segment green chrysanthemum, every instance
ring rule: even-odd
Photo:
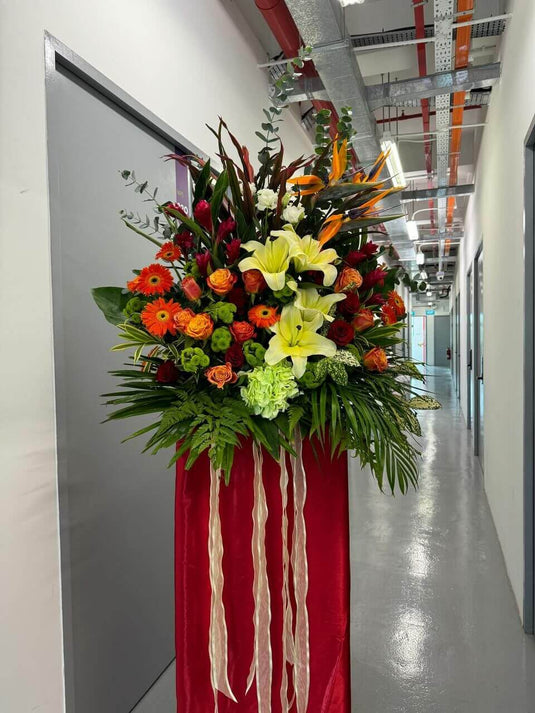
[[[241,396],[248,407],[256,414],[270,420],[274,419],[278,414],[288,408],[288,400],[298,395],[299,391],[290,366],[283,364],[276,364],[271,366],[257,367],[247,374],[248,378],[248,385],[241,388]]]

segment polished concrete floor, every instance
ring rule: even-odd
[[[444,403],[441,411],[420,412],[425,438],[422,443],[423,459],[419,491],[394,497],[380,493],[369,475],[354,465],[351,470],[352,518],[352,713],[535,713],[535,641],[523,633],[483,488],[483,478],[478,463],[471,453],[471,440],[458,407],[447,369],[429,369],[427,387]],[[132,713],[174,713],[173,684],[174,672],[171,666]]]

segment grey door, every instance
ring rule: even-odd
[[[434,360],[435,366],[448,367],[450,363],[448,359],[447,352],[450,342],[450,317],[446,315],[438,316],[434,317]]]
[[[467,390],[466,394],[467,400],[467,426],[470,430],[472,426],[472,414],[473,392],[474,387],[473,380],[473,288],[472,269],[467,273],[466,284],[466,313],[467,317],[466,324],[466,361],[467,377],[466,386]]]
[[[126,284],[131,269],[151,263],[157,248],[122,226],[118,213],[122,207],[149,212],[139,195],[124,187],[118,170],[135,168],[137,175],[160,187],[160,194],[175,197],[175,166],[159,158],[174,149],[113,102],[60,66],[47,79],[49,166],[51,213],[54,338],[59,464],[59,480],[67,713],[128,713],[174,657],[173,580],[173,472],[165,468],[171,454],[141,455],[142,441],[120,442],[131,432],[144,425],[144,421],[100,424],[106,415],[100,394],[117,390],[107,370],[121,368],[126,356],[108,351],[118,341],[115,328],[106,322],[91,300],[90,289],[94,286]]]
[[[475,429],[474,438],[475,453],[479,458],[481,467],[484,468],[484,320],[483,297],[483,252],[481,248],[476,258],[474,266],[475,285],[474,295],[475,299],[474,306],[474,314],[475,378],[474,409],[474,425]]]
[[[457,398],[460,398],[460,296],[458,293],[455,299],[455,370],[456,376],[455,380],[456,394]]]

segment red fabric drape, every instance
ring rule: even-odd
[[[349,527],[346,455],[331,460],[330,455],[319,452],[317,461],[307,440],[303,448],[308,490],[305,511],[309,573],[308,607],[310,627],[310,659],[311,681],[308,713],[350,713],[349,602]],[[215,709],[210,679],[208,644],[210,593],[208,557],[209,462],[204,456],[186,473],[183,460],[178,462],[176,472],[176,551],[175,555],[177,700],[179,713],[208,713]],[[253,495],[253,460],[251,442],[241,449],[236,451],[230,485],[221,487],[220,510],[224,548],[224,598],[229,639],[229,680],[239,703],[233,702],[219,693],[219,713],[257,713],[255,683],[245,696],[245,689],[253,652],[253,571],[251,551]],[[272,713],[281,713],[280,690],[282,671],[282,557],[280,471],[278,464],[264,452],[263,480],[269,513],[266,528],[266,547],[272,612],[271,637],[273,660]],[[290,532],[292,501],[289,505]]]

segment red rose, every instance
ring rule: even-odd
[[[238,313],[243,312],[248,298],[245,291],[242,287],[234,287],[226,296],[226,300],[236,305]]]
[[[236,222],[230,217],[225,220],[221,222],[218,228],[217,233],[217,242],[221,242],[226,239],[231,232],[235,230],[236,226]]]
[[[367,309],[363,309],[356,315],[352,322],[355,329],[359,333],[365,330],[374,326],[374,316],[372,312]]]
[[[163,384],[167,384],[174,383],[178,380],[179,372],[172,360],[168,360],[163,362],[158,366],[155,377],[156,381]]]
[[[231,265],[237,261],[240,255],[241,242],[238,238],[232,240],[227,244],[226,248],[226,252],[227,264]]]
[[[267,285],[261,272],[255,268],[250,270],[247,270],[242,273],[242,279],[247,293],[256,294],[266,289]]]
[[[195,260],[199,269],[201,276],[206,277],[208,273],[209,266],[211,265],[211,254],[207,251],[202,253],[198,253],[195,257]]]
[[[336,319],[330,326],[327,333],[327,337],[333,341],[339,346],[345,346],[354,340],[355,332],[354,327],[349,323],[341,319]]]
[[[256,335],[255,329],[253,325],[246,321],[234,321],[230,326],[230,331],[236,342],[241,344],[250,339],[253,339]]]
[[[187,231],[183,231],[176,234],[173,239],[174,244],[178,246],[185,252],[189,252],[192,248],[194,244],[194,240],[192,232]]]
[[[238,369],[242,367],[245,361],[245,358],[242,345],[236,342],[230,346],[225,353],[225,361],[231,364],[234,369]]]
[[[196,205],[194,209],[193,213],[195,220],[209,232],[211,233],[213,229],[211,210],[210,204],[205,200],[200,200]]]
[[[338,303],[337,308],[338,312],[343,315],[349,318],[353,316],[359,311],[360,307],[360,300],[358,294],[352,292],[348,293],[346,299]]]

